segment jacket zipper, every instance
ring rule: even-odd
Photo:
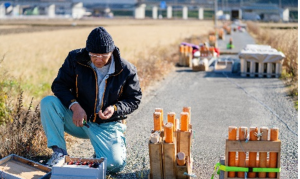
[[[101,105],[100,110],[102,109],[103,105],[104,97],[107,85],[107,78],[105,81],[105,86],[104,91],[102,97]]]
[[[92,69],[94,73],[96,81],[96,96],[94,108],[94,114],[96,114],[97,99],[98,95],[98,90],[97,75],[94,69],[91,67],[87,65],[81,64],[80,62],[76,62],[79,64],[87,67]],[[101,105],[100,109],[102,109],[103,105],[104,97],[107,85],[107,78],[105,81],[105,86],[102,98]],[[120,74],[123,70],[122,68],[119,73],[114,75],[110,75],[112,76],[116,76]],[[94,122],[96,122],[96,119],[97,115],[95,115],[93,121]],[[123,90],[123,85],[122,88]]]
[[[96,96],[94,108],[94,114],[96,114],[97,99],[98,95],[98,85],[97,80],[98,82],[97,78],[97,75],[94,69],[91,67],[87,65],[82,64],[78,62],[77,63],[84,66],[85,66],[89,68],[91,68],[94,73],[95,77],[96,81],[95,79],[96,85]],[[95,123],[97,115],[94,115],[93,123],[94,121]]]
[[[78,73],[76,76],[76,98],[78,98]]]

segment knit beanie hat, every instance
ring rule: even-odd
[[[88,52],[97,53],[102,53],[100,54],[112,52],[115,48],[114,42],[112,38],[108,32],[102,27],[98,27],[93,30],[92,30],[87,39],[86,44],[86,49]]]

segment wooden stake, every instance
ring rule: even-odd
[[[185,112],[181,112],[181,131],[188,131],[189,129],[189,114]]]
[[[173,124],[169,122],[165,124],[167,125],[164,126],[165,140],[166,143],[173,143]]]
[[[163,146],[163,159],[164,175],[164,179],[172,178],[176,178],[176,172],[175,168],[176,164],[176,147],[175,143],[165,143],[164,141]]]
[[[228,131],[228,140],[236,140],[237,132],[237,127],[233,126],[229,126]],[[228,152],[229,157],[228,157],[227,161],[228,159],[228,166],[236,166],[235,163],[236,156],[236,152]],[[228,177],[235,177],[235,172],[228,172]]]
[[[269,167],[272,168],[277,168],[278,153],[274,152],[270,152],[269,157]],[[270,141],[278,141],[279,132],[279,128],[272,128],[270,134]],[[276,178],[276,173],[272,172],[271,172],[268,174],[269,178]]]
[[[260,152],[259,155],[259,167],[262,168],[266,168],[267,166],[267,152]],[[267,141],[268,139],[268,135],[269,129],[266,127],[261,127],[260,129],[260,133],[262,133],[261,139],[259,140],[263,141]],[[259,172],[258,174],[259,178],[266,178],[266,172]]]
[[[241,167],[246,167],[246,153],[244,152],[238,152],[238,166]],[[241,141],[245,141],[247,136],[247,127],[239,127],[239,140]],[[243,178],[245,177],[245,173],[243,172],[238,172],[238,177]]]
[[[256,167],[257,152],[249,152],[249,164],[248,166],[253,168]],[[248,140],[252,141],[256,141],[257,140],[258,128],[256,127],[250,127],[250,139]],[[256,177],[256,173],[254,172],[249,172],[248,175],[249,178],[254,178]]]
[[[188,130],[190,131],[177,131],[177,153],[181,152],[185,153],[186,157],[187,155],[190,160],[191,158],[191,151],[192,135],[192,130]]]
[[[154,131],[162,131],[161,117],[161,113],[159,112],[155,112],[153,113],[154,127]]]
[[[150,179],[163,179],[163,168],[162,151],[162,144],[161,139],[158,143],[154,144],[149,141],[149,149],[150,167]]]

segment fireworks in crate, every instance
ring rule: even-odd
[[[159,108],[156,108],[153,114],[154,128],[152,131],[149,142],[150,171],[149,178],[154,179],[166,179],[171,178],[184,179],[189,178],[192,174],[192,159],[191,152],[192,136],[191,113],[191,107],[184,107],[180,115],[180,125],[175,113],[170,111],[167,115],[167,123],[163,124],[163,109]]]
[[[278,138],[279,132],[279,128],[274,128],[260,127],[262,128],[254,127],[250,127],[249,133],[247,127],[241,127],[229,126],[228,134],[228,138],[226,141],[225,160],[220,160],[222,161],[215,166],[220,168],[218,169],[224,171],[220,173],[220,179],[231,179],[254,178],[263,178],[261,179],[273,178],[280,179],[280,162],[281,142]],[[224,165],[220,164],[223,163]]]

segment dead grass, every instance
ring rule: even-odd
[[[289,94],[295,101],[295,107],[298,108],[298,29],[279,30],[265,29],[260,28],[258,24],[252,22],[248,22],[247,27],[251,33],[252,33],[256,40],[260,44],[264,44],[269,45],[274,48],[284,53],[286,57],[284,61],[283,66],[282,78],[285,82],[289,89]]]
[[[49,150],[43,147],[47,145],[46,140],[42,127],[40,120],[39,121],[40,115],[39,110],[37,105],[33,110],[32,107],[32,103],[30,103],[28,109],[24,108],[23,104],[22,93],[20,93],[17,104],[13,108],[13,110],[6,119],[5,124],[0,125],[0,138],[1,142],[0,155],[0,159],[11,154],[15,154],[29,159],[33,159],[39,156],[45,156],[49,155]]]

